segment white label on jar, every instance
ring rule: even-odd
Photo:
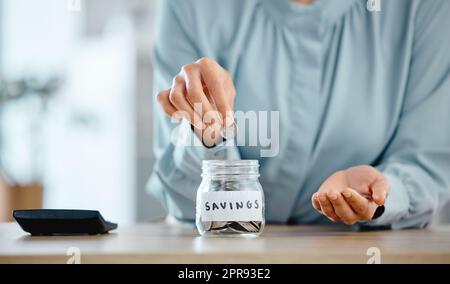
[[[215,192],[206,192],[202,193],[201,204],[201,221],[262,221],[263,218],[262,213],[262,206],[263,204],[261,191],[217,191]]]

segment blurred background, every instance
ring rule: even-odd
[[[11,209],[26,208],[83,208],[100,210],[107,219],[122,223],[159,219],[166,215],[160,204],[145,192],[145,185],[153,167],[152,146],[152,67],[151,54],[153,41],[156,0],[0,0],[0,222],[10,220]]]
[[[166,215],[161,205],[146,193],[145,186],[153,167],[152,144],[152,50],[157,0],[0,0],[0,222],[11,220],[11,210],[23,208],[75,208],[100,210],[107,219],[122,223],[162,219]],[[450,210],[448,205],[445,212],[436,218],[441,222],[449,222]]]

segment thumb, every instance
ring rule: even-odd
[[[388,194],[390,185],[389,186],[389,182],[381,173],[377,178],[372,184],[371,186],[372,196],[373,201],[379,206],[381,206],[385,204],[386,198]]]

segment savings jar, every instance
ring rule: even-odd
[[[200,234],[204,236],[258,236],[263,231],[265,223],[264,210],[264,195],[263,190],[259,182],[259,162],[256,160],[204,160],[202,167],[202,181],[197,191],[196,210],[196,225]]]

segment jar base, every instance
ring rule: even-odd
[[[221,221],[205,222],[201,222],[197,221],[197,228],[199,232],[202,236],[208,236],[219,237],[223,236],[236,237],[256,237],[260,235],[263,230],[265,225],[263,221]]]
[[[202,238],[203,237],[212,238],[247,238],[251,239],[252,238],[256,238],[260,236],[262,232],[252,233],[238,233],[230,231],[231,232],[212,232],[208,231],[208,232],[201,233]]]

